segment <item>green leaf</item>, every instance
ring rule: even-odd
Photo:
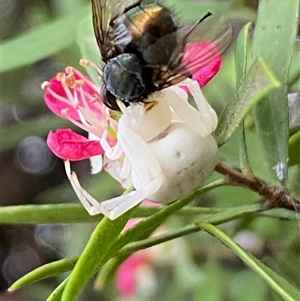
[[[71,270],[74,266],[77,260],[77,258],[73,258],[71,259],[63,259],[43,265],[28,273],[26,275],[19,279],[10,286],[9,291],[14,291],[23,287],[27,285],[47,278],[56,276],[60,275],[60,274]]]
[[[103,260],[107,255],[107,254],[127,222],[131,215],[132,209],[120,217],[113,221],[112,221],[105,217],[97,226],[93,232],[87,244],[70,275],[62,295],[61,301],[73,301],[84,287],[88,281],[103,264]]]
[[[212,11],[214,15],[219,16],[225,13],[229,7],[230,3],[226,1],[222,2],[216,1],[189,1],[188,3],[184,1],[172,0],[165,0],[164,4],[172,8],[174,7],[175,12],[180,13],[180,17],[184,20],[199,20],[208,10]]]
[[[8,206],[2,207],[0,210],[0,224],[45,224],[68,223],[76,223],[99,222],[103,217],[102,215],[90,216],[81,204],[54,204],[50,205],[30,205]],[[211,216],[216,215],[223,212],[228,212],[229,208],[219,208],[197,207],[185,207],[176,212],[178,215],[191,217],[196,215],[197,216],[202,215]],[[295,212],[284,209],[272,209],[263,214],[282,219],[297,219]],[[133,212],[132,217],[147,217],[162,210],[162,208],[140,206]],[[246,206],[243,210],[247,210]]]
[[[203,193],[221,185],[225,182],[221,179],[211,183],[191,193],[187,196],[175,202],[170,205],[165,207],[147,218],[144,219],[137,224],[120,235],[118,239],[111,248],[104,258],[102,258],[101,265],[105,263],[110,259],[115,256],[118,251],[129,243],[149,236],[152,232],[154,230],[171,215],[173,214],[193,200],[197,196],[201,195]],[[139,209],[135,208],[134,211]]]
[[[288,139],[288,113],[287,86],[289,70],[295,41],[297,26],[297,13],[299,9],[299,0],[291,0],[285,3],[281,0],[260,0],[257,20],[253,38],[253,48],[252,52],[253,60],[262,57],[282,84],[281,88],[274,91],[255,107],[254,112],[256,128],[259,135],[264,154],[270,170],[275,178],[284,184],[287,179]]]
[[[170,216],[192,201],[196,197],[210,190],[223,185],[225,180],[219,179],[203,187],[198,189],[186,196],[165,207],[157,212],[139,222],[139,223],[122,234],[112,249],[114,254],[116,252],[123,247],[129,242],[134,241],[144,236],[145,232],[150,232],[153,230]]]
[[[4,42],[1,47],[2,51],[2,61],[1,72],[3,72],[24,66],[31,64],[46,57],[50,56],[67,47],[75,42],[78,22],[84,15],[88,14],[90,10],[90,6],[85,6],[80,11],[66,17],[63,17],[41,27],[35,29],[23,35]]]
[[[249,49],[250,40],[249,33],[251,27],[251,23],[247,23],[242,29],[239,34],[238,37],[236,44],[235,53],[235,59],[236,79],[236,83],[237,87],[240,87],[245,76],[248,68],[247,67],[248,55],[250,50]]]
[[[235,59],[236,81],[237,91],[243,82],[245,76],[248,68],[248,56],[250,49],[250,39],[249,32],[251,27],[251,23],[247,23],[242,29],[238,37],[236,45],[235,54]],[[248,153],[246,145],[245,127],[243,122],[238,133],[239,137],[239,143],[240,147],[239,148],[240,166],[243,173],[247,175],[252,175],[252,172],[248,156]]]
[[[288,162],[290,166],[297,165],[295,164],[300,164],[300,130],[290,137],[289,142],[289,162]]]
[[[225,143],[232,136],[246,115],[254,105],[269,93],[280,86],[280,84],[271,71],[262,59],[257,59],[252,65],[243,81],[241,86],[234,98],[225,108],[220,117],[219,123],[215,133],[216,140],[219,146]]]
[[[101,220],[103,216],[102,215],[90,216],[81,204],[52,204],[48,205],[42,205],[6,206],[0,208],[0,224],[44,224],[69,223],[92,222],[97,222]]]
[[[102,287],[106,281],[114,272],[121,262],[134,252],[143,249],[168,241],[202,230],[198,226],[194,224],[186,226],[175,231],[167,233],[162,235],[149,238],[147,235],[141,235],[142,231],[145,234],[150,227],[153,227],[153,223],[157,220],[157,215],[153,215],[143,224],[134,226],[132,230],[127,230],[131,233],[125,233],[120,236],[120,240],[116,243],[118,247],[114,246],[109,255],[110,259],[101,269],[95,283],[96,287]],[[218,211],[208,214],[208,209],[205,215],[201,217],[201,220],[216,225],[244,217],[250,214],[257,213],[257,217],[269,217],[284,220],[294,220],[296,221],[300,219],[299,215],[290,210],[279,208],[262,211],[261,205],[257,204],[255,205],[248,205],[231,208],[218,209]],[[24,286],[43,279],[55,276],[72,269],[79,258],[72,258],[70,259],[64,259],[52,262],[39,267],[16,281],[10,288],[11,292]],[[203,212],[197,208],[182,208],[181,210],[190,216],[192,214],[197,214],[198,218]],[[129,241],[137,240],[138,237],[138,241],[129,243],[129,245],[125,246]],[[159,214],[165,215],[165,211]],[[173,213],[174,208],[171,210]]]
[[[265,281],[269,284],[271,288],[275,291],[286,301],[299,301],[300,291],[293,286],[285,279],[260,261],[251,254],[242,248],[223,232],[216,227],[211,224],[199,222],[201,223],[196,224],[202,229],[216,237],[222,243],[230,249],[243,261]]]
[[[299,67],[300,55],[300,41],[298,40],[297,39],[294,48],[294,50],[290,67],[289,74],[289,80],[288,84],[289,88],[289,91],[300,91],[300,71]]]

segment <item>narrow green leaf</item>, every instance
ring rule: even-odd
[[[233,100],[229,103],[221,114],[218,126],[215,132],[215,135],[218,145],[224,144],[234,133],[250,109],[273,90],[279,87],[280,85],[276,78],[262,59],[257,59],[250,68],[241,86]]]
[[[90,216],[81,204],[52,204],[50,205],[30,205],[6,206],[0,208],[0,224],[45,224],[68,223],[96,222],[98,222],[104,217],[102,215]]]
[[[28,273],[19,279],[10,286],[9,291],[14,291],[23,287],[27,285],[47,278],[56,276],[60,275],[60,274],[71,270],[74,266],[77,260],[77,258],[74,258],[70,259],[63,259],[43,265]]]
[[[288,113],[287,86],[289,70],[295,41],[297,26],[297,21],[299,6],[299,0],[290,0],[286,3],[281,0],[260,0],[257,20],[253,38],[253,51],[252,49],[253,60],[259,58],[263,58],[282,84],[281,88],[274,91],[255,107],[254,113],[256,128],[259,135],[264,154],[270,170],[275,178],[284,184],[287,179],[288,139]]]
[[[202,229],[214,236],[230,249],[243,261],[265,281],[269,284],[271,288],[275,291],[286,301],[299,301],[300,291],[293,286],[285,279],[279,275],[274,271],[260,261],[251,254],[242,248],[223,232],[216,227],[211,224],[199,222],[201,223],[196,224]]]
[[[192,201],[196,197],[210,190],[223,185],[225,180],[219,179],[203,187],[196,190],[185,197],[178,200],[155,213],[139,222],[138,224],[129,229],[124,233],[120,237],[110,252],[114,253],[123,247],[128,243],[136,240],[143,236],[147,232],[152,231],[170,216]]]
[[[246,74],[247,70],[247,68],[248,54],[250,50],[249,47],[250,40],[249,36],[249,32],[251,27],[251,23],[247,23],[242,29],[239,34],[238,37],[236,44],[235,53],[235,58],[236,80],[236,85],[238,88],[241,84]]]
[[[263,211],[258,214],[261,216],[263,216],[275,218],[282,220],[293,220],[297,222],[299,222],[300,218],[300,213],[290,210],[281,208],[274,208],[274,209]]]
[[[123,256],[137,251],[143,249],[156,245],[187,235],[194,233],[198,231],[202,230],[198,225],[192,224],[174,231],[164,234],[140,240],[136,242],[133,242],[123,248],[116,253],[116,256]],[[235,207],[236,208],[229,208],[215,215],[208,215],[202,218],[202,221],[208,222],[216,225],[231,221],[249,214],[257,213],[262,210],[260,205],[256,205]]]
[[[101,260],[97,261],[98,267],[102,266],[110,259],[115,256],[116,252],[126,245],[130,242],[147,237],[164,221],[171,215],[193,200],[197,196],[201,195],[203,193],[224,184],[224,180],[222,179],[211,183],[197,190],[185,197],[177,201],[153,214],[149,217],[142,220],[136,225],[129,229],[124,233],[122,233],[106,254],[106,255],[101,258]],[[138,208],[133,209],[137,210]]]
[[[300,164],[300,131],[299,131],[290,137],[289,142],[289,162],[288,162],[290,166],[298,164]]]
[[[202,218],[202,221],[199,223],[209,223],[215,225],[221,224],[249,215],[253,214],[257,214],[257,216],[268,217],[272,217],[289,220],[298,220],[300,216],[294,212],[290,210],[284,209],[278,209],[262,210],[259,204],[255,204],[257,205],[243,206],[233,208],[229,208],[215,215],[208,215]],[[123,256],[137,251],[143,249],[168,241],[202,230],[198,225],[192,224],[194,225],[189,225],[172,232],[157,236],[145,239],[140,240],[136,242],[131,243],[120,250],[116,254],[116,256]]]
[[[248,55],[250,51],[250,41],[249,32],[251,27],[251,23],[247,23],[242,29],[238,37],[236,45],[235,54],[236,83],[237,89],[238,91],[243,81],[245,76],[248,68]],[[243,173],[247,175],[253,175],[251,168],[249,160],[248,155],[246,144],[245,127],[243,121],[238,134],[239,136],[239,149],[240,167]]]
[[[46,301],[61,301],[61,297],[65,287],[68,280],[68,276],[64,281],[59,284],[56,288],[50,295],[47,299]]]
[[[130,238],[135,234],[139,241],[131,243],[125,247],[126,243],[130,242],[129,235],[125,233],[121,239],[122,242],[117,244],[120,250],[116,252],[117,248],[113,247],[109,257],[113,257],[103,266],[99,273],[95,282],[95,287],[101,288],[109,277],[113,274],[119,264],[132,253],[141,249],[143,249],[180,237],[202,230],[197,225],[193,224],[182,228],[172,232],[150,238],[144,238],[140,236],[141,225],[136,225],[134,229],[131,231]],[[201,216],[202,222],[210,223],[216,225],[217,225],[243,217],[257,212],[257,217],[265,217],[278,218],[282,220],[300,220],[300,215],[290,210],[279,208],[267,210],[263,210],[259,204],[254,205],[247,205],[238,207],[219,209],[221,211]],[[51,277],[56,276],[64,272],[71,271],[78,260],[78,257],[70,259],[64,259],[52,262],[39,267],[16,281],[10,288],[11,292],[34,282]],[[182,208],[181,210],[188,213],[197,214],[197,208]],[[149,220],[143,225],[143,229],[156,219],[156,217]],[[200,210],[198,215],[203,214]]]
[[[80,10],[80,11],[66,17],[63,17],[39,28],[33,30],[23,35],[4,42],[1,47],[2,51],[2,61],[1,72],[3,72],[31,64],[39,60],[52,55],[74,43],[76,38],[76,28],[79,20],[90,11],[90,6],[86,6]]]
[[[0,208],[0,224],[27,224],[70,223],[93,222],[102,220],[102,215],[90,216],[80,204],[52,204],[50,205],[30,205],[6,206]],[[184,198],[183,205],[179,204],[176,205],[174,211],[178,210],[192,200],[192,197],[195,197],[201,194],[205,191],[224,185],[224,180],[222,179],[209,184],[204,187],[197,190],[188,197]],[[211,214],[222,211],[222,208],[204,208],[198,207],[196,208],[183,208],[181,213],[189,215],[194,214]],[[146,217],[162,210],[162,208],[148,207],[138,206],[133,213],[133,217]],[[168,209],[167,212],[173,208],[173,205],[169,205],[164,209]]]
[[[113,221],[112,221],[105,217],[97,226],[93,232],[87,244],[70,275],[62,296],[61,301],[72,301],[81,291],[90,279],[100,267],[103,259],[107,254],[127,222],[131,215],[132,211],[131,209],[130,211]]]
[[[81,204],[71,204],[67,203],[65,204],[35,205],[28,205],[6,206],[0,208],[0,224],[46,224],[69,223],[77,223],[98,222],[104,217],[101,215],[90,216]],[[208,214],[214,214],[225,210],[228,208],[190,207],[186,207],[179,210],[178,214],[186,216]],[[132,217],[147,217],[163,209],[160,207],[147,207],[139,206],[133,213]]]

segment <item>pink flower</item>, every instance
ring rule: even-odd
[[[144,272],[147,270],[151,272],[154,259],[153,252],[151,252],[151,249],[143,249],[133,254],[126,259],[119,267],[116,273],[115,278],[116,286],[119,293],[122,297],[131,297],[136,295],[139,282],[139,270]],[[133,218],[128,221],[123,230],[123,232],[131,228],[142,220],[141,218]],[[144,200],[142,204],[147,207],[155,207],[160,205],[147,200]]]
[[[116,286],[119,292],[122,297],[130,297],[135,295],[137,291],[138,283],[139,279],[139,270],[145,269],[151,266],[152,258],[151,253],[147,250],[142,250],[135,253],[128,258],[121,264],[116,273],[115,279],[116,281]]]
[[[199,42],[189,46],[183,58],[183,63],[196,80],[186,79],[181,85],[190,89],[199,110],[192,107],[187,101],[187,94],[178,86],[166,88],[165,92],[149,96],[156,100],[155,96],[162,97],[162,101],[147,109],[139,103],[126,108],[124,104],[120,103],[120,108],[123,114],[109,110],[104,104],[99,92],[100,88],[92,82],[90,78],[71,67],[66,68],[66,70],[42,85],[46,90],[44,97],[47,105],[55,114],[70,121],[88,134],[88,137],[81,136],[68,129],[60,129],[55,132],[50,132],[47,139],[48,147],[59,157],[64,159],[66,174],[76,194],[83,205],[91,215],[102,213],[113,220],[145,199],[149,198],[154,201],[160,202],[163,194],[170,190],[163,191],[171,183],[162,172],[169,169],[160,167],[161,153],[155,154],[150,149],[150,140],[159,136],[160,133],[179,118],[185,124],[198,130],[192,134],[204,139],[215,129],[217,122],[217,116],[203,95],[199,87],[204,85],[216,74],[220,67],[221,57],[217,55],[210,56],[212,51],[216,51],[216,47],[205,42]],[[135,188],[131,193],[104,201],[100,203],[82,188],[76,174],[71,168],[70,161],[77,161],[90,158],[93,173],[97,173],[103,168],[126,188]],[[217,157],[217,147],[212,137],[206,140],[209,145],[204,149],[215,148],[214,156],[209,156],[212,167]],[[200,186],[203,177],[194,176],[195,180]],[[171,193],[167,199],[169,201],[177,195]],[[87,66],[90,62],[82,61],[82,65]],[[209,165],[207,175],[212,171]],[[139,148],[143,152],[140,157]],[[98,69],[99,75],[103,71]],[[151,160],[151,167],[147,162]],[[150,194],[150,187],[154,189]],[[174,144],[179,146],[175,139]],[[154,136],[150,139],[148,134]],[[159,145],[164,144],[159,140]],[[192,62],[196,62],[193,66]]]
[[[100,97],[99,92],[100,88],[93,83],[89,77],[82,75],[79,71],[69,66],[63,73],[59,73],[48,82],[43,83],[42,87],[46,89],[44,96],[45,101],[50,110],[60,117],[68,119],[74,124],[88,133],[93,139],[89,139],[74,132],[70,129],[60,129],[55,132],[50,132],[47,139],[47,144],[54,154],[60,158],[72,161],[76,161],[86,159],[104,153],[99,141],[102,136],[106,134],[108,119],[110,122],[110,131],[106,138],[111,146],[116,143],[115,134],[114,134],[117,122],[108,115],[107,110]]]
[[[76,133],[69,129],[59,129],[54,133],[50,132],[47,139],[47,143],[49,147],[55,155],[62,159],[67,159],[72,161],[76,161],[90,158],[90,157],[101,154],[101,155],[105,152],[97,140],[90,140]]]
[[[192,74],[192,79],[197,81],[202,89],[218,72],[220,70],[222,59],[218,49],[213,43],[202,41],[195,43],[189,45],[183,57],[182,61],[183,65],[187,66],[191,66],[190,70]],[[196,61],[200,63],[202,67],[195,71],[195,64],[192,63]],[[212,61],[211,57],[215,57]]]

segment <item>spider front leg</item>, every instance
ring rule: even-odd
[[[127,194],[116,197],[101,203],[102,212],[111,219],[115,219],[140,203],[154,193],[161,187],[163,180],[162,170],[161,170],[160,166],[150,150],[147,143],[138,135],[130,129],[120,123],[118,133],[118,140],[125,154],[129,161],[131,166],[135,190]]]
[[[203,120],[207,126],[208,131],[209,133],[213,132],[216,128],[218,123],[218,119],[217,115],[215,111],[210,105],[203,94],[198,82],[188,78],[182,83],[186,84],[190,91],[195,101],[199,111],[202,115]]]
[[[203,137],[208,136],[211,132],[215,130],[218,122],[217,116],[215,112],[207,101],[202,92],[197,82],[190,79],[187,79],[179,84],[182,86],[186,86],[190,91],[197,105],[198,111],[187,102],[187,95],[185,91],[181,88],[177,86],[173,86],[169,88],[165,96],[165,98],[178,116],[182,119],[182,121],[195,130]]]
[[[129,164],[127,158],[125,157],[121,159],[122,155],[123,155],[123,151],[122,147],[118,141],[114,146],[110,146],[107,140],[106,141],[107,131],[105,131],[100,140],[100,143],[105,152],[105,156],[107,159],[104,163],[104,168],[111,173],[113,177],[117,179],[119,182],[124,183],[126,182],[130,172],[129,168]]]
[[[84,189],[82,187],[79,182],[78,178],[75,172],[71,170],[70,161],[67,160],[64,162],[65,166],[65,170],[68,178],[73,188],[73,189],[81,203],[90,215],[96,215],[102,213],[102,211],[101,204],[94,198]]]
[[[127,194],[122,195],[103,202],[101,204],[101,212],[112,220],[117,218],[140,203],[150,195],[153,191],[157,191],[160,187],[162,183],[162,178],[158,178],[153,180],[149,183],[142,187]]]

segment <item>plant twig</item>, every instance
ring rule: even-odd
[[[253,176],[253,177],[248,176],[220,162],[215,168],[216,171],[226,176],[227,183],[234,186],[240,186],[245,187],[255,192],[256,192],[268,201],[268,207],[271,208],[279,207],[289,209],[298,212],[300,211],[300,201],[287,189],[283,189],[276,186],[269,186],[261,180]]]

